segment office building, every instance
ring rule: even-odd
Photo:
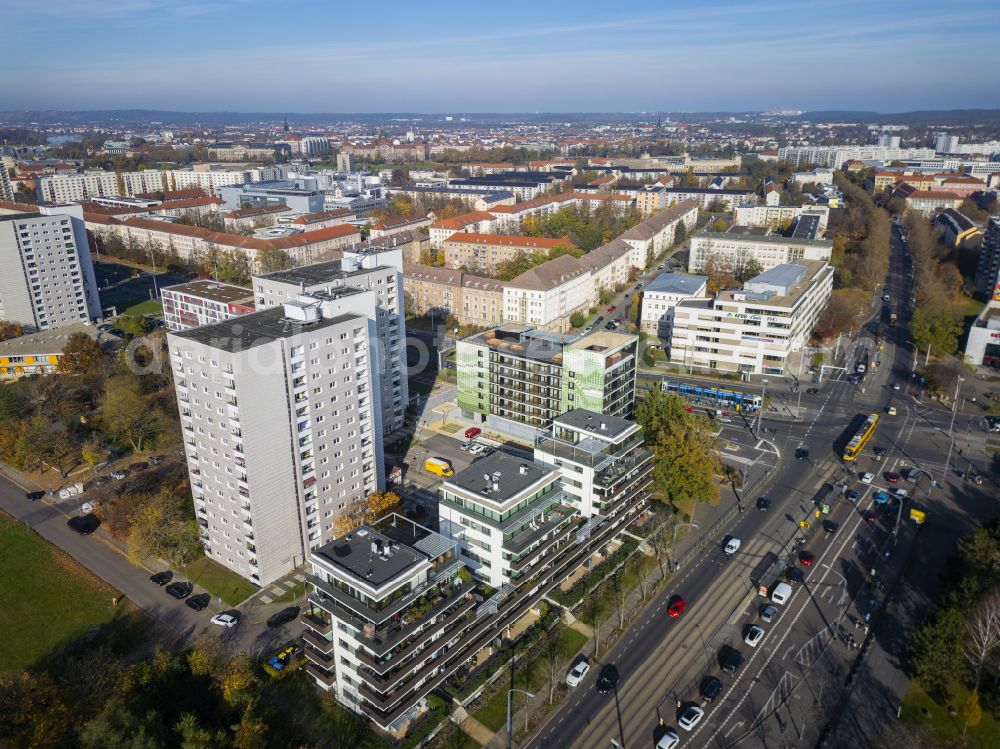
[[[640,320],[640,329],[647,334],[655,336],[669,344],[674,309],[678,303],[686,299],[704,299],[707,295],[708,276],[675,273],[663,273],[650,282],[642,293]]]
[[[691,235],[688,268],[689,273],[700,273],[711,265],[739,274],[749,261],[754,260],[766,271],[777,266],[802,260],[829,261],[832,253],[833,244],[830,240],[788,237],[773,234],[765,227],[750,227],[734,225],[724,232],[701,231]]]
[[[1000,216],[989,217],[983,239],[983,245],[980,251],[975,281],[977,293],[986,295],[993,300],[1000,300]]]
[[[588,410],[578,408],[554,418],[550,433],[539,437],[534,448],[534,458],[539,463],[557,468],[561,475],[562,488],[566,496],[563,501],[570,504],[585,518],[596,516],[612,518],[646,499],[652,478],[652,453],[644,448],[642,428],[633,421]]]
[[[1000,369],[1000,301],[995,294],[994,297],[981,312],[976,319],[969,331],[964,354],[965,362],[971,366],[983,366],[995,369]]]
[[[636,336],[601,331],[578,337],[546,332],[525,324],[507,323],[458,342],[456,346],[457,381],[457,402],[464,418],[479,422],[504,433],[533,439],[539,430],[547,430],[557,416],[576,407],[627,418],[631,414],[634,402],[636,361],[638,340]]]
[[[687,368],[751,374],[783,374],[790,354],[800,351],[808,339],[820,314],[829,301],[833,280],[833,268],[822,261],[802,260],[797,263],[778,265],[746,282],[741,290],[721,292],[715,299],[690,299],[679,302],[674,309],[670,348],[670,360]]]
[[[44,330],[87,322],[102,315],[81,206],[36,206],[37,211],[0,215],[0,263],[4,269],[0,276],[0,319],[20,323],[26,332]]]
[[[386,434],[402,427],[409,395],[405,361],[405,320],[402,252],[397,249],[370,248],[344,251],[343,258],[254,277],[252,282],[257,310],[278,306],[302,293],[339,293],[344,287],[369,289],[374,294],[376,309],[374,324],[378,343],[373,357],[379,380],[377,392],[381,392],[382,422]]]
[[[384,488],[381,399],[371,396],[379,390],[375,291],[344,287],[333,293],[301,294],[275,307],[240,317],[167,335],[195,510],[207,556],[258,585],[268,585],[305,562],[305,553],[333,539],[336,516],[356,509],[371,492]]]
[[[285,205],[290,212],[310,214],[324,211],[325,200],[324,193],[314,185],[316,181],[308,179],[298,180],[281,180],[219,187],[215,191],[216,196],[224,201],[227,208],[235,210],[247,207],[256,207]]]
[[[247,288],[204,279],[167,287],[160,289],[165,325],[168,331],[177,332],[200,326],[214,323],[255,312],[253,292]]]

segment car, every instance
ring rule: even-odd
[[[614,664],[605,664],[600,671],[596,684],[597,691],[602,694],[605,694],[617,687],[620,677],[617,669]]]
[[[887,415],[893,416],[897,415],[897,410],[895,406],[887,406],[886,411]]]
[[[285,608],[269,617],[266,621],[267,627],[278,627],[295,620],[301,610],[296,606]]]
[[[898,391],[902,388],[899,382],[893,382],[891,386],[892,390],[894,391]]]
[[[127,471],[121,470],[115,470],[109,474],[114,480],[119,481],[126,479],[128,475]]]
[[[162,587],[171,581],[173,577],[173,573],[169,571],[161,571],[163,572],[156,573],[149,577],[150,581]]]
[[[884,448],[876,446],[873,449],[875,460],[880,461],[884,458],[885,452]]]
[[[37,501],[43,499],[45,495],[45,491],[33,491],[25,493],[25,498],[30,502]]]
[[[816,395],[820,392],[818,388],[814,387],[811,387],[806,390],[807,395]]]
[[[904,498],[908,495],[908,490],[902,488],[894,487],[889,490],[891,494],[900,499]]]
[[[759,614],[762,621],[766,623],[771,623],[774,619],[778,612],[778,610],[774,605],[767,604],[762,607]]]
[[[470,450],[474,443],[470,442],[465,442],[459,446],[460,451],[467,452]]]
[[[670,729],[666,729],[655,745],[655,749],[675,749],[678,745],[680,740],[678,734]]]
[[[751,625],[746,630],[744,638],[744,641],[748,646],[756,648],[765,635],[765,630],[761,627],[757,625]]]
[[[688,413],[693,413],[695,412],[695,408],[690,406],[686,406],[683,410]]]
[[[567,675],[566,680],[567,687],[577,687],[590,671],[590,665],[584,658],[572,667]]]
[[[767,511],[771,505],[771,500],[765,496],[762,496],[757,499],[756,506],[759,511]]]
[[[804,447],[797,447],[794,452],[795,458],[798,460],[805,460],[809,458],[809,450]]]
[[[607,313],[612,313],[616,312],[617,308],[615,305],[614,305],[607,307]]]
[[[877,521],[877,516],[874,510],[869,510],[865,512],[863,517],[866,523],[867,523],[871,526],[875,525]]]
[[[855,490],[851,490],[846,493],[847,498],[851,503],[856,503],[860,498],[860,492]]]
[[[831,534],[836,532],[839,528],[839,524],[832,520],[828,519],[824,519],[822,523],[823,530],[827,533]]]
[[[853,373],[848,378],[849,382],[856,385],[860,383],[863,378],[863,374],[859,373]]]
[[[742,662],[742,656],[740,652],[728,645],[724,645],[719,652],[719,661],[722,671],[729,674],[735,674]]]
[[[192,596],[185,601],[185,604],[192,609],[196,611],[202,611],[208,606],[211,601],[211,596],[206,593]]]
[[[639,282],[635,287],[636,292],[637,291],[640,290],[643,286],[644,285],[643,282]]]
[[[686,609],[686,604],[683,598],[679,595],[675,595],[670,599],[667,610],[668,616],[673,619],[677,619],[683,614]]]
[[[98,517],[90,513],[70,518],[67,522],[67,526],[81,535],[89,535],[98,529],[101,523]]]
[[[898,483],[901,477],[899,473],[893,472],[888,472],[885,476],[886,481],[893,484]]]
[[[874,479],[874,474],[870,472],[865,472],[860,475],[860,481],[865,484],[871,484]]]
[[[465,439],[469,440],[473,439],[481,434],[482,430],[477,427],[469,427],[464,433]]]
[[[923,472],[919,469],[914,468],[910,468],[906,473],[906,480],[912,483],[916,483],[923,477]]]
[[[173,583],[167,586],[166,589],[167,594],[179,600],[186,598],[191,594],[193,587],[190,583],[177,582],[179,583]]]
[[[145,470],[149,468],[149,462],[137,462],[129,465],[128,468],[129,472],[140,472]]]
[[[238,615],[228,612],[227,612],[214,615],[210,620],[211,623],[228,628],[234,627],[239,621]]]
[[[705,712],[701,707],[694,705],[690,705],[683,710],[678,720],[678,726],[687,731],[693,730],[704,717]]]
[[[702,682],[700,688],[700,695],[703,701],[710,703],[721,693],[723,686],[721,680],[714,676],[707,676]]]
[[[889,294],[884,294],[882,298],[883,301],[885,302],[889,302],[891,298]]]
[[[802,570],[794,566],[789,566],[785,572],[785,577],[788,582],[795,584],[802,583],[804,579],[804,574]]]
[[[812,566],[815,560],[815,554],[809,551],[804,550],[799,552],[798,557],[799,561],[803,566],[808,567]]]
[[[883,491],[878,491],[873,495],[873,499],[876,504],[884,504],[889,501],[890,496],[887,492]]]
[[[159,455],[153,455],[148,458],[148,462],[152,465],[158,465],[164,461],[164,457]]]
[[[726,541],[724,548],[725,554],[730,555],[734,555],[740,548],[741,544],[741,540],[739,538],[731,537]]]

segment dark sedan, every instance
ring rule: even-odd
[[[616,667],[612,664],[606,664],[601,670],[596,683],[597,691],[602,694],[606,694],[617,687],[620,678]]]
[[[177,582],[167,586],[166,589],[167,594],[179,600],[186,598],[191,594],[193,587],[190,583]]]
[[[67,520],[67,525],[72,529],[81,535],[87,535],[91,534],[98,529],[101,524],[99,518],[92,514],[80,516],[76,516]]]
[[[269,617],[266,622],[268,627],[278,627],[295,620],[300,611],[299,607],[293,606],[282,610]]]

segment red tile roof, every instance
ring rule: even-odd
[[[448,219],[439,220],[432,225],[432,228],[453,229],[461,229],[468,225],[482,221],[490,221],[495,218],[491,213],[479,211],[464,214]]]
[[[568,237],[554,238],[473,233],[459,232],[451,235],[445,243],[467,243],[497,245],[504,245],[518,247],[529,247],[545,249],[552,249],[558,247],[575,247]]]

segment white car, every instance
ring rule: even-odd
[[[874,479],[874,475],[870,472],[865,472],[860,476],[860,481],[865,484],[871,484]]]
[[[900,383],[896,382],[895,381],[892,385],[892,390],[897,391],[901,389]]]
[[[724,552],[728,555],[732,555],[736,553],[740,548],[741,544],[741,540],[739,538],[731,537],[726,543],[724,548]]]
[[[744,639],[745,643],[751,647],[757,647],[765,634],[765,630],[761,627],[757,625],[751,625],[747,631]]]
[[[83,503],[82,503],[80,508],[81,514],[86,515],[93,513],[95,511],[96,507],[95,503],[88,501]]]
[[[678,735],[674,731],[667,730],[656,743],[656,749],[673,749],[678,745],[680,740]]]
[[[889,489],[889,493],[901,499],[906,497],[908,493],[908,490],[894,487]]]
[[[698,724],[704,716],[705,711],[697,705],[692,705],[685,708],[678,721],[678,725],[683,729],[687,731],[693,730]]]
[[[239,620],[239,618],[229,613],[216,614],[210,619],[211,623],[229,628],[235,627]]]
[[[586,660],[581,660],[570,670],[566,678],[566,684],[570,687],[577,687],[589,672],[590,668],[589,664]]]

